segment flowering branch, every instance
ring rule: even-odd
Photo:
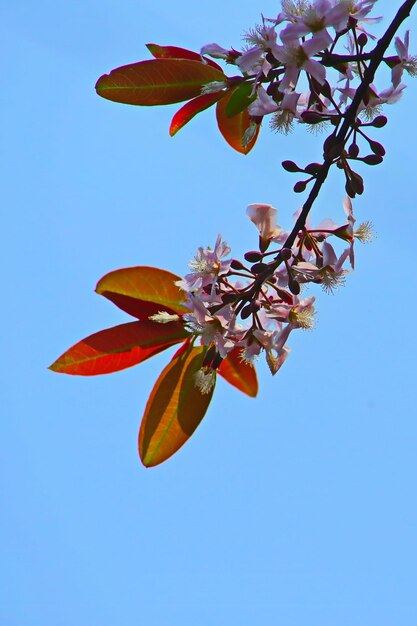
[[[355,162],[373,166],[382,163],[385,152],[383,145],[369,136],[369,130],[384,128],[388,118],[381,114],[381,107],[399,100],[406,85],[401,82],[404,71],[413,76],[417,74],[417,59],[409,54],[409,32],[401,39],[395,35],[417,0],[406,0],[373,50],[365,50],[373,35],[364,29],[381,18],[368,17],[377,0],[282,0],[282,9],[276,18],[262,18],[262,23],[245,34],[246,45],[239,51],[211,43],[196,52],[175,46],[147,45],[153,59],[121,67],[100,78],[95,86],[99,96],[121,103],[149,106],[187,101],[173,117],[169,134],[174,135],[201,111],[215,105],[217,124],[227,143],[240,154],[246,154],[255,146],[264,117],[271,116],[271,129],[287,134],[295,122],[311,128],[332,127],[323,144],[323,161],[301,167],[287,159],[281,164],[286,171],[304,175],[293,187],[297,194],[312,186],[289,233],[277,224],[277,209],[268,204],[250,204],[246,212],[259,233],[259,249],[247,251],[243,260],[230,258],[230,248],[219,234],[214,247],[200,247],[189,265],[191,272],[182,278],[157,268],[137,267],[113,271],[100,280],[95,290],[134,317],[134,321],[90,335],[65,352],[50,366],[54,371],[82,375],[109,373],[134,365],[175,344],[182,344],[158,379],[146,406],[139,434],[139,453],[145,466],[157,465],[173,454],[195,430],[207,410],[218,375],[249,396],[256,396],[258,387],[254,365],[257,357],[264,353],[272,375],[277,373],[289,354],[287,342],[292,330],[313,328],[315,296],[301,297],[307,285],[321,285],[328,293],[344,283],[347,274],[354,269],[354,241],[367,242],[371,237],[370,221],[356,227],[352,199],[364,192],[364,178],[351,167]],[[340,225],[329,219],[313,227],[309,214],[334,164],[345,176],[344,220]],[[391,69],[391,85],[380,92],[372,82],[382,62]],[[242,75],[227,77],[217,59],[236,67]],[[397,54],[385,56],[392,40]],[[341,54],[338,49],[343,41],[349,54]],[[368,146],[371,152],[361,156],[362,145]],[[307,88],[298,92],[301,76]]]

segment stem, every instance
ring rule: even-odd
[[[373,51],[366,55],[360,55],[362,60],[369,57],[370,62],[364,73],[363,79],[357,90],[350,106],[345,113],[343,121],[334,138],[333,147],[343,146],[356,119],[359,107],[370,85],[373,81],[377,69],[382,62],[386,51],[400,26],[409,15],[417,0],[406,0],[399,9],[385,33],[378,42]],[[299,216],[290,234],[284,244],[283,248],[292,248],[298,234],[305,226],[308,215],[327,177],[334,160],[334,155],[327,155],[317,176],[314,184],[303,206]],[[245,303],[258,293],[264,283],[271,277],[282,262],[281,253],[278,253],[274,261],[269,264],[268,269],[257,276],[252,286],[243,297],[242,301],[236,310],[237,315]]]
[[[371,54],[372,57],[370,63],[365,72],[363,80],[358,88],[350,106],[345,114],[343,122],[335,137],[334,145],[336,146],[344,143],[350,128],[356,118],[359,107],[364,97],[369,86],[373,81],[377,69],[383,60],[384,55],[396,32],[404,20],[409,16],[410,12],[417,0],[406,0],[400,8],[384,35],[378,42]],[[324,161],[319,173],[292,231],[286,241],[283,247],[288,248],[292,247],[298,233],[305,225],[307,217],[328,175],[328,173],[333,162],[333,157],[327,156]],[[275,270],[281,262],[279,254],[273,266]]]
[[[361,62],[371,60],[373,55],[374,51],[371,52],[352,55],[342,55],[330,53],[323,53],[320,61],[323,66],[328,67],[332,67],[336,65],[354,62]]]

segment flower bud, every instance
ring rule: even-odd
[[[340,157],[344,150],[344,144],[343,142],[339,143],[333,142],[333,145],[329,148],[327,156],[328,156],[333,159]]]
[[[327,98],[331,98],[332,96],[332,91],[328,81],[325,80],[321,86],[320,89],[322,95]]]
[[[334,144],[335,135],[333,134],[331,135],[329,135],[324,142],[323,147],[324,154],[326,154]]]
[[[307,110],[302,113],[301,116],[302,121],[307,124],[317,124],[323,122],[323,116],[315,111],[311,111]]]
[[[305,168],[305,172],[306,172],[311,175],[316,176],[318,175],[322,167],[323,166],[319,163],[309,163]]]
[[[227,88],[227,83],[224,81],[212,81],[202,85],[201,90],[201,94],[204,95],[208,94],[217,93],[223,91]]]
[[[366,34],[365,33],[361,33],[358,37],[358,44],[360,48],[364,48],[367,44],[368,42],[368,38]]]
[[[288,282],[288,286],[290,290],[293,295],[297,295],[300,293],[301,287],[300,289],[300,284],[294,279],[290,277]]]
[[[304,191],[305,191],[307,184],[305,181],[299,181],[294,185],[293,189],[295,193],[301,193]]]
[[[206,45],[201,48],[200,53],[202,55],[206,54],[214,58],[217,58],[227,60],[230,54],[230,51],[222,47],[215,43],[211,43]]]
[[[292,256],[292,252],[290,248],[282,248],[280,252],[281,257],[283,261],[288,261],[291,257]]]
[[[361,160],[368,165],[377,165],[383,162],[383,157],[379,155],[375,154],[364,156]]]
[[[363,178],[357,173],[353,171],[351,171],[351,181],[352,187],[356,194],[360,195],[363,193],[364,189],[364,185]]]
[[[374,153],[375,154],[382,156],[384,156],[386,152],[384,146],[378,142],[374,141],[369,141],[369,144],[371,149]]]
[[[255,251],[248,251],[244,256],[245,260],[251,263],[256,263],[261,260],[262,256],[261,252]]]
[[[282,167],[287,171],[292,173],[299,172],[303,171],[292,161],[290,160],[286,160],[282,162]]]
[[[349,147],[348,150],[349,156],[353,158],[355,158],[358,156],[359,152],[359,147],[356,143],[352,143]]]
[[[248,303],[250,304],[245,305],[242,310],[240,314],[241,318],[243,319],[247,319],[252,313],[252,303]]]
[[[277,288],[277,292],[280,298],[286,303],[292,305],[294,300],[293,299],[292,295],[285,290]]]
[[[233,293],[226,293],[222,295],[221,298],[223,304],[230,304],[235,301],[239,297],[237,294]]]
[[[268,265],[264,263],[260,262],[259,262],[252,265],[251,270],[254,274],[259,274],[265,271],[268,267]]]
[[[346,180],[345,188],[347,195],[351,198],[355,198],[356,194],[356,193],[353,188],[349,179]]]
[[[244,265],[238,260],[237,259],[233,259],[231,262],[230,267],[233,269],[238,270],[245,269]]]
[[[376,128],[380,128],[384,127],[387,123],[387,117],[383,115],[379,115],[381,116],[377,116],[369,125],[374,127]]]

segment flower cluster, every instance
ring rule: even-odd
[[[311,125],[330,123],[337,127],[349,107],[373,54],[366,51],[368,41],[376,38],[365,29],[382,18],[368,17],[376,0],[282,0],[282,9],[276,18],[263,18],[262,24],[249,31],[245,37],[247,46],[240,51],[226,49],[216,44],[203,45],[201,53],[237,66],[243,75],[245,82],[251,85],[249,112],[253,119],[252,132],[247,132],[247,142],[251,140],[264,116],[272,115],[271,126],[274,130],[286,133],[291,129],[294,120]],[[400,81],[404,70],[414,76],[417,71],[417,60],[409,54],[409,35],[408,30],[403,41],[396,36],[395,45],[397,55],[384,58],[385,63],[392,69],[391,85],[380,92],[374,84],[370,84],[358,113],[364,112],[371,119],[377,115],[381,104],[397,102],[405,86]],[[333,70],[334,77],[333,86],[330,85],[329,69]],[[219,83],[213,91],[227,87]],[[211,86],[205,85],[205,91],[209,90]]]
[[[231,250],[219,234],[213,249],[200,247],[189,265],[191,271],[183,279],[165,270],[144,266],[119,269],[105,275],[96,286],[97,291],[136,320],[97,332],[74,344],[51,365],[52,371],[87,376],[113,372],[135,365],[174,345],[181,344],[156,381],[146,405],[139,433],[139,454],[146,467],[157,465],[175,453],[193,433],[205,414],[212,397],[217,375],[251,398],[259,391],[254,362],[263,353],[272,374],[277,373],[289,354],[288,340],[293,330],[313,328],[315,317],[315,297],[306,290],[314,284],[331,293],[343,283],[355,264],[354,241],[367,242],[371,237],[371,224],[365,221],[356,228],[351,199],[364,192],[364,181],[355,166],[382,164],[386,148],[371,135],[388,122],[380,107],[396,102],[404,92],[403,74],[417,75],[417,58],[409,53],[409,31],[401,38],[395,35],[417,1],[404,0],[384,34],[378,39],[367,30],[380,19],[369,16],[377,0],[282,0],[280,12],[248,32],[241,50],[208,44],[199,52],[172,45],[146,44],[153,59],[118,67],[97,79],[96,92],[105,99],[130,105],[147,106],[183,103],[173,116],[169,131],[172,137],[202,111],[215,106],[218,129],[230,147],[244,155],[254,148],[264,118],[269,116],[271,128],[288,134],[296,121],[311,129],[326,129],[321,161],[299,166],[292,159],[281,162],[285,171],[302,175],[292,189],[301,194],[311,185],[289,233],[277,224],[277,209],[268,204],[250,204],[246,214],[258,230],[259,248],[246,253],[242,261],[229,257]],[[313,226],[310,213],[333,166],[345,176],[344,221],[339,225],[329,219]],[[390,73],[390,83],[381,90],[373,83],[378,69],[384,63]],[[238,69],[239,76],[228,76],[214,58]],[[395,53],[388,56],[389,45],[394,44]]]
[[[202,393],[208,393],[214,383],[216,370],[231,351],[237,347],[240,351],[241,359],[251,365],[263,351],[272,374],[277,372],[290,352],[286,344],[290,333],[296,329],[311,329],[314,324],[314,296],[300,297],[308,283],[320,284],[327,292],[344,283],[345,276],[354,266],[354,239],[365,241],[370,238],[370,224],[365,222],[355,230],[351,199],[346,197],[343,204],[347,220],[341,226],[327,219],[313,229],[308,223],[299,233],[292,248],[284,247],[289,234],[277,224],[277,209],[268,204],[251,204],[246,213],[259,231],[259,250],[247,252],[243,262],[233,259],[223,259],[232,251],[219,235],[213,249],[200,247],[189,266],[192,271],[176,283],[186,294],[186,305],[190,312],[181,318],[187,329],[208,348],[202,367],[196,375],[196,384]],[[163,323],[180,319],[180,316],[167,316],[161,311],[150,319]],[[339,255],[329,241],[331,237],[343,241],[346,245]],[[278,248],[268,252],[270,246]]]

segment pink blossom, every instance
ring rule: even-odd
[[[416,63],[416,58],[409,54],[409,30],[407,30],[403,41],[398,37],[395,38],[395,47],[399,57],[399,63],[392,68],[392,82],[394,87],[397,87],[400,83],[404,69],[414,76],[417,72]]]
[[[266,26],[265,23],[261,26],[257,26],[254,30],[249,32],[246,36],[247,40],[256,44],[251,47],[240,55],[235,62],[239,67],[243,73],[258,76],[267,75],[272,66],[266,59],[266,54],[276,42],[277,35],[275,31],[274,27]]]
[[[274,304],[273,302],[270,309],[266,312],[266,316],[271,319],[273,319],[290,324],[294,328],[312,328],[314,321],[314,306],[315,298],[312,296],[305,299],[301,299],[295,296],[292,304],[280,303]]]
[[[282,46],[276,45],[271,50],[275,58],[281,62],[285,67],[285,72],[280,84],[280,91],[294,90],[298,80],[300,70],[303,69],[316,79],[320,84],[324,83],[326,76],[326,71],[324,66],[314,59],[310,58],[322,50],[327,47],[327,37],[322,33],[318,33],[317,36],[299,45],[287,44]]]
[[[222,257],[226,256],[231,250],[227,243],[223,241],[220,234],[217,238],[214,250],[209,247],[205,248],[199,247],[194,259],[190,261],[189,266],[194,272],[186,275],[183,280],[176,281],[177,286],[187,292],[191,292],[199,290],[208,285],[213,285],[218,277],[228,272],[230,268],[231,260],[221,261]]]
[[[255,101],[249,106],[248,110],[250,115],[255,116],[263,116],[273,112],[277,110],[278,106],[271,96],[269,96],[263,87],[259,86],[257,90],[257,97]]]
[[[201,48],[200,52],[201,56],[206,55],[216,58],[227,60],[230,54],[230,51],[222,47],[215,43],[210,43],[212,44],[207,44]]]
[[[266,353],[266,360],[272,374],[275,375],[284,363],[289,353],[289,349],[285,345],[287,339],[292,329],[289,324],[282,329],[273,331],[255,330],[253,334],[259,342],[260,342]]]
[[[283,43],[290,43],[299,38],[312,33],[323,33],[323,42],[325,36],[327,41],[325,49],[334,41],[325,28],[332,27],[337,31],[343,30],[347,23],[349,15],[347,4],[339,2],[335,5],[329,0],[316,0],[315,4],[306,8],[305,12],[301,15],[295,16],[290,24],[281,32],[280,37]]]
[[[392,85],[388,88],[378,93],[375,85],[371,84],[368,90],[368,100],[366,105],[362,100],[358,108],[358,113],[368,109],[369,110],[384,104],[394,104],[401,98],[403,90],[406,88],[406,84],[401,83],[396,86]],[[357,91],[347,85],[343,88],[336,88],[341,94],[340,105],[347,102],[348,98],[352,101]]]
[[[189,293],[187,299],[186,306],[190,309],[190,313],[183,316],[186,323],[194,333],[200,335],[204,345],[214,345],[222,358],[225,358],[228,354],[242,338],[243,329],[236,325],[236,321],[235,314],[231,306],[227,305],[223,307],[215,314],[211,314],[202,298],[198,295]]]
[[[347,2],[349,9],[349,15],[357,21],[357,26],[360,30],[364,30],[361,26],[362,23],[368,23],[370,24],[379,22],[382,18],[381,17],[369,18],[367,16],[373,8],[373,6],[378,0],[360,0],[356,2],[350,0]]]
[[[272,239],[278,237],[282,231],[281,230],[276,221],[277,209],[268,204],[250,204],[247,208],[246,212],[249,218],[258,228],[261,240],[266,243]]]
[[[354,268],[355,261],[354,252],[354,235],[353,228],[356,220],[353,215],[353,208],[351,200],[349,196],[345,196],[343,203],[343,208],[347,216],[348,221],[347,230],[346,228],[348,234],[351,238],[349,251],[349,255],[350,263],[353,270]]]

